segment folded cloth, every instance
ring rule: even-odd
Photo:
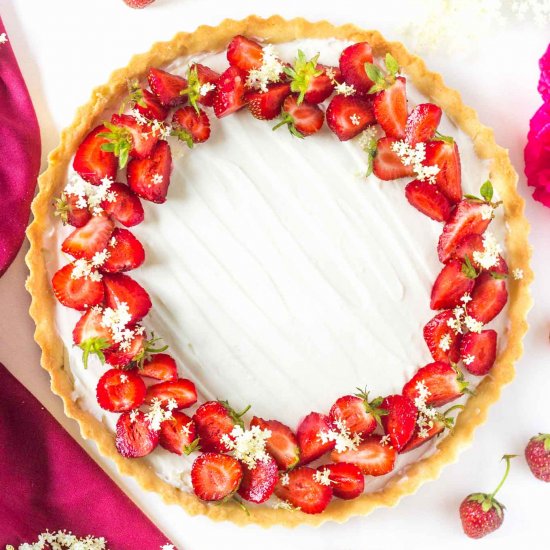
[[[19,544],[35,542],[40,534],[46,531],[68,530],[78,537],[90,535],[106,538],[108,550],[159,550],[163,547],[171,548],[166,538],[97,465],[28,391],[0,363],[0,492],[0,549],[11,543],[16,549]]]
[[[1,19],[0,20],[0,277],[14,259],[23,242],[25,229],[29,221],[30,207],[40,167],[41,148],[39,127],[33,106]]]

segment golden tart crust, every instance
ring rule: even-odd
[[[326,21],[312,22],[300,18],[286,20],[276,15],[267,19],[252,16],[240,21],[226,20],[216,27],[202,26],[192,33],[179,33],[170,41],[157,43],[146,53],[134,56],[126,67],[113,72],[108,82],[94,90],[89,101],[77,111],[73,124],[62,132],[60,144],[49,156],[47,169],[38,179],[39,191],[32,205],[34,220],[26,232],[31,246],[26,258],[30,273],[26,286],[32,297],[30,313],[36,324],[35,339],[42,349],[41,365],[50,373],[52,391],[63,399],[65,414],[79,423],[82,437],[95,440],[102,454],[115,462],[120,473],[134,476],[145,490],[157,492],[169,504],[179,504],[191,515],[203,514],[217,521],[228,520],[240,525],[252,523],[267,527],[278,523],[289,527],[301,524],[319,525],[327,521],[343,522],[355,515],[364,515],[381,506],[395,506],[403,496],[414,493],[425,481],[437,478],[445,465],[456,460],[460,451],[471,443],[476,428],[485,422],[490,405],[498,400],[501,389],[514,378],[514,363],[523,353],[522,339],[528,327],[526,315],[532,304],[529,288],[533,275],[528,263],[531,253],[528,239],[529,225],[523,214],[524,202],[516,190],[517,178],[506,150],[495,144],[493,131],[481,124],[475,111],[463,104],[459,93],[445,85],[441,76],[428,70],[421,58],[410,54],[399,42],[387,42],[378,32],[362,30],[351,24],[335,26]],[[124,459],[116,450],[112,433],[90,413],[81,409],[72,399],[73,381],[64,346],[55,328],[54,312],[55,302],[45,262],[43,236],[50,228],[52,199],[64,188],[70,160],[79,144],[91,128],[98,123],[104,110],[117,104],[127,91],[127,80],[133,78],[143,79],[149,67],[166,65],[178,57],[224,49],[232,37],[238,33],[275,43],[286,42],[302,38],[333,38],[351,41],[369,41],[376,56],[391,52],[419,91],[441,107],[453,122],[471,138],[478,157],[490,160],[490,178],[503,201],[507,228],[506,245],[509,264],[524,271],[522,280],[509,279],[508,325],[506,343],[489,375],[484,378],[459,415],[454,430],[439,441],[434,454],[410,465],[402,472],[396,474],[382,489],[349,501],[334,499],[323,514],[313,515],[263,506],[251,507],[249,516],[234,502],[212,505],[201,502],[193,494],[184,492],[161,480],[143,459]]]

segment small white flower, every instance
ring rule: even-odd
[[[153,184],[157,185],[162,183],[163,181],[163,177],[161,174],[157,173],[156,173],[152,175],[152,180]]]
[[[135,409],[130,412],[130,421],[131,423],[135,423],[137,419],[139,412],[137,409]]]
[[[267,92],[269,83],[279,82],[284,70],[284,66],[278,58],[272,45],[269,44],[263,47],[262,64],[259,69],[253,69],[249,71],[246,82],[246,86],[250,88],[258,89],[263,92]]]
[[[468,330],[475,333],[479,333],[482,331],[483,327],[483,323],[468,315],[464,317],[464,323]]]
[[[405,140],[398,140],[391,145],[391,149],[397,154],[404,166],[412,166],[418,180],[422,181],[426,181],[431,184],[435,184],[436,180],[436,177],[440,170],[439,165],[434,165],[426,166],[422,163],[426,160],[425,143],[421,142],[417,143],[414,147],[410,146]]]
[[[484,269],[489,269],[495,266],[499,261],[502,249],[491,232],[486,232],[483,236],[483,251],[474,251],[472,256],[474,261]]]
[[[355,113],[354,113],[349,117],[352,124],[356,126],[360,125],[360,117]]]
[[[325,469],[323,470],[318,470],[314,473],[313,477],[315,481],[321,485],[328,486],[333,482],[330,478],[330,471],[329,469]]]
[[[522,269],[521,268],[517,268],[513,270],[512,275],[514,279],[515,280],[519,280],[523,279],[524,275],[524,273]]]
[[[199,91],[200,96],[206,96],[209,92],[214,90],[216,89],[216,85],[211,83],[205,83],[200,86]]]
[[[290,481],[289,479],[289,475],[288,473],[284,473],[281,477],[280,479],[281,485],[286,486],[288,486]]]
[[[465,293],[460,299],[463,304],[466,304],[472,300],[471,296],[469,293]]]
[[[481,208],[481,215],[483,220],[488,220],[492,219],[494,214],[494,210],[492,206],[489,204],[484,204]]]
[[[128,382],[129,379],[127,375],[126,374],[122,374],[121,376],[120,374],[120,381],[121,383],[125,383]]]
[[[271,431],[266,429],[262,430],[259,426],[252,426],[249,430],[244,430],[240,425],[236,425],[229,435],[225,434],[221,437],[221,442],[233,453],[234,457],[246,464],[250,469],[254,469],[258,461],[263,461],[267,460],[269,456],[266,451],[266,442],[272,435]]]
[[[356,433],[352,434],[346,424],[345,420],[337,419],[334,423],[334,427],[326,431],[319,432],[317,437],[323,444],[334,441],[335,443],[335,448],[336,452],[341,453],[350,450],[356,450],[361,441],[360,435]]]
[[[476,358],[472,355],[468,355],[463,358],[463,363],[466,365],[471,365],[475,359]]]
[[[151,402],[149,411],[145,414],[145,418],[149,423],[149,427],[154,431],[159,431],[162,423],[166,420],[171,419],[173,416],[171,410],[167,410],[163,408],[161,400],[157,398],[153,398]]]
[[[273,508],[276,509],[280,509],[292,511],[293,510],[300,510],[300,507],[296,507],[294,506],[289,502],[285,500],[280,500],[275,503],[274,502]]]
[[[443,351],[447,351],[450,349],[451,345],[451,335],[448,333],[441,337],[438,347]]]
[[[380,444],[383,446],[389,445],[390,443],[390,437],[387,433],[386,435],[382,436],[380,440]]]

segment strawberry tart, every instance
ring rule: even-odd
[[[252,17],[182,34],[133,59],[93,93],[51,155],[33,207],[34,221],[28,229],[31,307],[44,366],[51,374],[53,391],[63,397],[66,413],[79,422],[83,437],[94,439],[102,452],[143,485],[193,514],[263,525],[341,521],[383,505],[391,506],[439,473],[471,439],[504,385],[512,379],[530,304],[528,227],[508,156],[461,98],[401,45],[350,25]]]

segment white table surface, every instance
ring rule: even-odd
[[[533,265],[537,278],[532,288],[536,304],[529,317],[531,328],[525,340],[526,352],[517,366],[517,379],[504,392],[501,401],[491,410],[489,421],[477,433],[473,446],[462,455],[458,463],[448,466],[439,480],[427,484],[414,496],[405,498],[397,509],[380,509],[369,516],[355,518],[343,525],[330,523],[316,529],[305,527],[289,530],[279,527],[266,531],[254,526],[240,528],[228,523],[216,524],[203,517],[190,518],[178,507],[164,505],[156,495],[143,492],[133,479],[117,476],[111,463],[98,455],[94,443],[81,441],[76,424],[64,417],[60,400],[50,392],[48,375],[39,367],[39,351],[33,340],[33,324],[27,313],[30,298],[22,287],[27,273],[23,260],[25,248],[0,282],[0,360],[16,375],[73,436],[91,453],[180,549],[193,550],[261,548],[265,550],[307,548],[342,550],[381,546],[390,549],[406,547],[412,549],[440,547],[444,540],[446,550],[471,547],[486,549],[519,547],[530,542],[532,548],[548,548],[547,522],[550,503],[550,486],[533,479],[522,457],[515,460],[510,478],[499,497],[507,506],[504,527],[483,541],[471,542],[461,532],[457,509],[462,498],[471,491],[492,490],[503,469],[499,462],[502,453],[521,453],[530,434],[550,430],[550,353],[548,337],[550,326],[550,293],[547,289],[550,272],[550,211],[530,199],[524,178],[520,176],[520,191],[527,200],[527,215],[532,224]],[[196,0],[160,0],[144,11],[128,9],[120,0],[0,0],[0,11],[29,88],[42,129],[43,157],[58,143],[59,130],[71,122],[75,109],[88,99],[91,88],[107,79],[111,70],[126,64],[131,54],[146,51],[154,41],[168,39],[178,30],[192,30],[201,23],[215,24],[226,17],[241,18],[253,12],[262,15],[305,16],[312,20],[327,18],[335,23],[353,22],[365,28],[377,28],[390,38],[402,39],[399,29],[412,16],[412,2],[391,0],[376,2],[305,0],[299,2]],[[537,61],[546,46],[550,33],[527,23],[489,31],[479,45],[459,55],[442,51],[424,56],[431,68],[443,73],[448,83],[462,91],[465,102],[478,110],[484,123],[495,128],[498,143],[508,148],[518,172],[523,172],[522,151],[530,116],[541,102],[535,88],[538,75]],[[140,548],[150,550],[145,541]]]

